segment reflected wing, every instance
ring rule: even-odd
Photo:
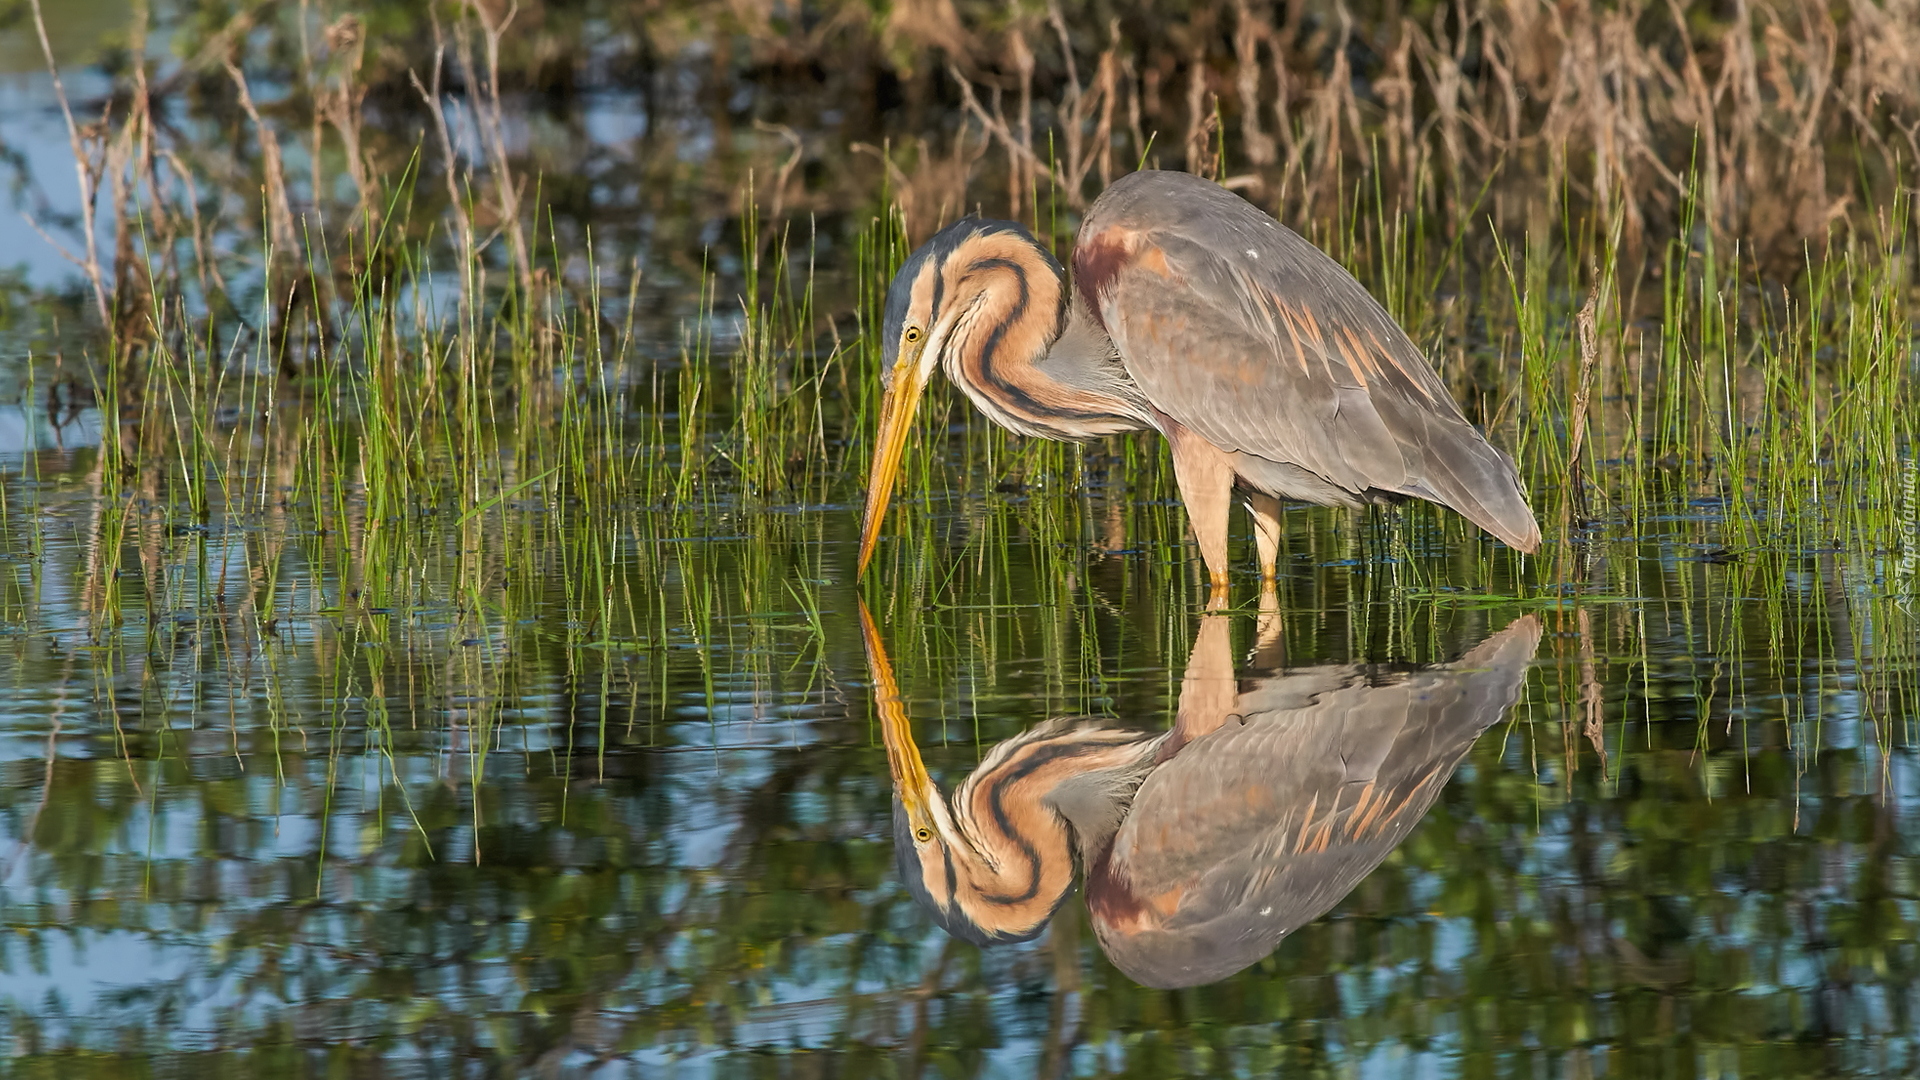
[[[1235,464],[1244,477],[1279,493],[1328,501],[1358,500],[1384,491],[1442,502],[1523,551],[1538,546],[1538,526],[1525,503],[1511,459],[1491,446],[1464,417],[1425,357],[1382,307],[1338,263],[1252,205],[1216,185],[1183,173],[1143,172],[1114,184],[1091,208],[1074,255],[1076,284],[1087,307],[1104,326],[1145,399],[1167,417],[1220,448],[1247,456]]]
[[[1297,690],[1312,683],[1296,673],[1242,695],[1240,719],[1197,739],[1146,777],[1108,853],[1089,867],[1087,895],[1097,934],[1112,961],[1135,980],[1154,986],[1194,985],[1225,977],[1269,954],[1284,935],[1330,909],[1399,844],[1423,816],[1475,739],[1515,701],[1541,636],[1540,622],[1529,615],[1489,638],[1453,665],[1417,672],[1389,685],[1367,685],[1357,668],[1313,670],[1312,681],[1344,670],[1343,684],[1302,705]]]

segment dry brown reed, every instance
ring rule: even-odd
[[[504,12],[496,15],[478,0],[468,0],[462,9],[463,18],[470,16],[478,24],[480,40],[485,49],[485,79],[478,75],[473,56],[473,35],[463,31],[455,35],[456,53],[465,85],[472,91],[472,104],[491,177],[499,220],[496,228],[506,239],[523,297],[534,296],[534,276],[521,209],[524,179],[516,185],[506,145],[505,122],[501,103],[500,58],[501,42],[520,11],[518,0],[509,4]]]
[[[1584,520],[1587,516],[1585,470],[1586,439],[1589,428],[1588,412],[1599,355],[1599,334],[1597,322],[1602,301],[1597,284],[1575,316],[1575,326],[1579,357],[1579,373],[1566,423],[1568,430],[1568,517]]]
[[[148,370],[143,348],[166,333],[241,344],[260,325],[273,361],[288,375],[310,371],[337,336],[335,324],[356,283],[370,238],[357,235],[380,226],[389,174],[364,144],[368,93],[365,26],[350,12],[307,30],[324,12],[303,1],[295,19],[304,100],[258,103],[250,62],[238,52],[264,15],[258,6],[235,14],[165,79],[151,80],[145,59],[127,65],[120,88],[101,102],[99,119],[88,123],[75,114],[47,39],[39,0],[29,8],[68,133],[79,189],[78,252],[41,233],[86,275],[95,312],[110,338],[111,384],[123,402],[139,400]],[[433,46],[427,78],[407,72],[432,121],[429,145],[420,148],[443,180],[454,251],[475,270],[460,273],[462,304],[490,288],[483,252],[496,240],[505,241],[508,283],[530,298],[536,285],[524,175],[517,171],[507,143],[500,54],[519,8],[467,0],[449,31],[432,10]],[[224,82],[241,139],[230,147],[206,146],[196,131],[155,121],[155,102],[197,78],[203,94]],[[446,119],[442,73],[451,50],[476,150],[464,153]],[[254,224],[238,229],[202,215],[208,191],[218,203],[252,205]],[[236,267],[257,281],[263,311],[239,312],[227,280]],[[144,58],[151,15],[146,0],[135,0],[128,40],[130,57]],[[352,200],[337,202],[322,165],[338,160],[352,184]],[[283,147],[290,139],[308,161],[309,174],[294,176]],[[216,255],[214,232],[224,224],[228,250]],[[193,254],[183,266],[179,250],[183,240]],[[113,237],[106,251],[96,240],[104,231]]]
[[[84,258],[77,257],[42,230],[29,213],[28,220],[55,249],[83,270],[92,288],[99,316],[103,324],[111,322],[107,289],[98,254],[94,212],[95,195],[99,180],[90,146],[91,135],[84,137],[75,119],[47,34],[40,0],[30,0],[30,8],[40,47],[46,63],[54,92],[61,109],[69,139],[81,201],[80,209],[85,253]]]
[[[969,69],[951,68],[962,104],[1000,153],[1011,213],[1033,206],[1033,184],[1044,179],[1074,208],[1091,198],[1089,159],[1155,162],[1184,147],[1168,164],[1206,172],[1219,146],[1230,164],[1228,180],[1294,220],[1330,219],[1345,194],[1336,187],[1366,174],[1399,206],[1463,228],[1486,192],[1494,224],[1504,231],[1548,231],[1581,212],[1622,217],[1624,242],[1637,248],[1676,219],[1696,177],[1709,228],[1765,257],[1797,259],[1802,241],[1823,239],[1830,224],[1885,200],[1920,154],[1920,5],[1911,0],[1742,0],[1724,11],[1680,3],[1550,4],[1535,0],[1471,0],[1428,6],[1423,20],[1354,10],[1345,3],[1236,2],[1195,12],[1193,33],[1174,33],[1170,12],[1129,34],[1109,23],[1098,52],[1083,44],[1094,28],[1054,3],[974,35]],[[1116,124],[1121,114],[1144,117],[1145,133]],[[1085,86],[1077,73],[1088,57],[1100,75]],[[1057,95],[1035,95],[1036,84],[1054,84]]]
[[[752,175],[765,238],[779,235],[785,216],[897,203],[911,241],[968,210],[1021,218],[1066,237],[1078,211],[1118,175],[1145,164],[1188,168],[1218,179],[1308,231],[1338,222],[1360,191],[1384,211],[1418,214],[1429,239],[1492,234],[1545,246],[1576,228],[1619,229],[1624,281],[1698,205],[1696,247],[1711,242],[1790,278],[1835,225],[1872,221],[1920,154],[1920,0],[1739,0],[1729,6],[1638,0],[1603,6],[1524,0],[1471,0],[1407,6],[1327,0],[1227,0],[1211,5],[1146,4],[1119,13],[1083,0],[1004,8],[901,0],[876,22],[850,0],[815,0],[812,19],[779,20],[761,3],[714,5],[712,77],[750,83],[814,65],[835,88],[898,80],[898,109],[852,109],[838,130],[778,108],[754,108],[755,141],[732,185]],[[498,281],[530,300],[548,278],[536,272],[537,176],[508,138],[508,95],[536,76],[533,57],[555,55],[556,11],[534,0],[460,4],[425,7],[419,37],[368,43],[362,19],[319,0],[303,0],[296,15],[247,8],[213,31],[152,87],[140,62],[94,124],[66,111],[81,192],[84,269],[100,319],[130,344],[156,334],[151,315],[194,285],[205,319],[237,317],[220,261],[201,194],[250,195],[257,218],[271,345],[288,370],[302,370],[333,333],[326,325],[354,230],[377,225],[401,172],[416,167],[435,204],[412,227],[439,228],[481,273],[460,282],[463,305],[488,288],[485,252],[500,243]],[[227,155],[190,146],[151,119],[152,102],[194,81],[224,83],[245,138]],[[259,61],[235,53],[258,32],[286,34],[298,26],[294,98],[258,108]],[[643,54],[662,66],[688,44],[686,24],[635,10]],[[322,163],[342,162],[353,198],[331,201]],[[281,144],[304,148],[311,177],[289,177]],[[866,170],[833,167],[868,155],[885,162],[884,186]],[[416,110],[413,143],[394,140],[401,106]],[[96,214],[111,220],[112,253],[94,250]],[[712,109],[714,145],[728,144],[729,109]],[[176,266],[180,238],[190,239],[193,267]],[[140,6],[131,40],[143,42],[148,18]],[[369,99],[387,113],[369,128]]]
[[[1294,223],[1331,223],[1361,183],[1450,236],[1491,224],[1503,235],[1550,236],[1581,215],[1620,217],[1624,245],[1649,252],[1696,189],[1709,239],[1739,238],[1745,255],[1792,269],[1833,223],[1870,218],[1920,154],[1920,0],[1739,0],[1729,6],[1650,0],[1596,6],[1527,0],[1468,0],[1406,7],[1335,0],[1229,0],[1197,6],[1152,0],[1121,12],[1073,0],[1007,8],[929,0],[895,1],[877,21],[851,0],[813,0],[807,19],[777,19],[768,4],[726,1],[694,24],[635,9],[639,61],[664,66],[707,24],[711,79],[773,86],[785,71],[821,70],[847,115],[841,140],[806,117],[807,97],[753,109],[764,152],[752,162],[762,218],[873,205],[869,172],[832,166],[878,155],[913,239],[970,208],[1042,222],[1044,205],[1079,210],[1120,172],[1163,164],[1211,174]],[[537,220],[528,169],[508,140],[504,98],[550,65],[588,64],[563,46],[558,12],[535,0],[457,4],[425,7],[416,36],[367,41],[362,18],[319,0],[303,0],[295,13],[249,8],[227,19],[151,87],[142,62],[96,124],[66,110],[83,207],[81,264],[102,321],[137,339],[148,262],[197,282],[209,308],[226,289],[199,210],[202,191],[253,192],[281,324],[305,287],[326,290],[332,274],[301,274],[296,248],[325,249],[382,214],[380,191],[420,160],[420,179],[445,190],[444,226],[466,251],[501,242],[516,289],[532,295]],[[249,144],[224,162],[153,124],[149,104],[209,76],[226,82]],[[296,51],[296,100],[255,109],[256,61],[235,52],[263,32]],[[899,82],[900,110],[860,108],[853,87]],[[328,206],[325,161],[343,162],[355,196],[349,206]],[[397,103],[416,107],[427,150],[395,138]],[[312,179],[287,177],[279,146],[290,137],[304,149]],[[116,250],[92,251],[94,215],[109,215]],[[173,268],[173,240],[190,235],[196,266]],[[711,110],[716,142],[726,141],[731,110]],[[441,106],[450,93],[466,100],[457,126]],[[369,132],[369,93],[387,115]],[[131,38],[144,43],[146,11],[141,4]]]
[[[851,147],[855,153],[870,156],[883,163],[887,180],[887,199],[896,207],[909,241],[916,244],[930,236],[940,225],[966,212],[969,182],[990,145],[983,139],[970,139],[965,128],[950,141],[944,153],[936,152],[927,138],[915,139],[909,148],[897,149],[857,142]]]

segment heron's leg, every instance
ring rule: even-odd
[[[1210,610],[1227,607],[1227,536],[1235,474],[1227,455],[1181,425],[1167,420],[1165,431],[1171,448],[1177,481],[1202,558],[1209,572],[1211,589],[1208,604]]]
[[[1231,615],[1202,615],[1182,684],[1178,706],[1173,749],[1221,727],[1236,710],[1239,688],[1231,652]]]
[[[1264,589],[1270,587],[1276,581],[1278,552],[1281,526],[1280,518],[1281,508],[1279,498],[1266,493],[1256,491],[1249,494],[1249,506],[1254,524],[1255,538]]]
[[[1277,671],[1285,666],[1284,624],[1281,618],[1276,583],[1272,578],[1263,579],[1259,600],[1255,642],[1248,659],[1248,666],[1256,670]]]

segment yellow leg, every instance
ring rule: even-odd
[[[1175,727],[1177,743],[1183,744],[1219,728],[1235,712],[1239,688],[1231,652],[1231,618],[1223,615],[1202,615],[1182,684]]]
[[[1166,432],[1171,449],[1178,484],[1203,561],[1208,570],[1210,583],[1209,610],[1227,607],[1227,537],[1234,473],[1227,455],[1183,427],[1169,422]]]
[[[1204,609],[1208,611],[1224,611],[1232,608],[1227,578],[1223,575],[1211,577],[1208,598]]]
[[[1256,545],[1263,584],[1271,586],[1277,575],[1277,563],[1280,535],[1280,499],[1262,492],[1254,492],[1249,495],[1249,506],[1253,519]]]

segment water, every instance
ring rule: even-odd
[[[735,505],[673,522],[638,509],[614,517],[610,626],[585,629],[551,561],[576,527],[541,509],[502,509],[477,529],[428,524],[337,541],[251,513],[192,526],[159,505],[128,501],[117,582],[100,580],[103,503],[90,493],[90,448],[9,453],[0,636],[6,692],[0,713],[0,1025],[21,1074],[87,1075],[136,1061],[164,1076],[203,1068],[281,1073],[691,1075],[821,1072],[850,1075],[1253,1075],[1280,1069],[1344,1075],[1875,1075],[1914,1067],[1916,790],[1911,623],[1860,559],[1829,554],[1767,569],[1701,559],[1687,539],[1715,526],[1677,513],[1666,535],[1604,545],[1564,597],[1524,587],[1539,571],[1458,536],[1449,554],[1422,513],[1347,524],[1327,510],[1292,510],[1277,633],[1244,581],[1225,634],[1190,659],[1202,621],[1167,506],[1116,507],[1134,546],[1012,539],[977,558],[996,524],[1049,513],[1045,499],[994,495],[943,508],[936,567],[884,551],[871,596],[914,735],[948,790],[994,745],[1054,715],[1089,714],[1154,733],[1169,729],[1192,670],[1287,671],[1360,663],[1374,686],[1404,685],[1530,612],[1546,633],[1514,704],[1485,730],[1402,842],[1336,904],[1237,976],[1189,990],[1147,990],[1105,960],[1077,896],[1035,942],[984,949],[949,938],[910,898],[895,868],[888,768],[856,616],[851,509],[783,511]],[[382,546],[412,552],[410,581],[371,583]],[[1067,495],[1052,510],[1104,518],[1108,508]],[[105,586],[118,587],[119,627],[101,631]]]
[[[1722,518],[1728,506],[1679,480],[1525,560],[1424,509],[1341,513],[1290,509],[1280,591],[1263,610],[1255,581],[1237,580],[1231,613],[1206,616],[1180,509],[1120,474],[1098,446],[1069,469],[955,453],[921,488],[904,487],[874,573],[854,581],[857,478],[757,497],[720,482],[679,506],[629,493],[562,498],[544,489],[467,514],[450,500],[377,519],[344,456],[336,485],[307,472],[313,433],[290,391],[277,430],[219,413],[204,462],[112,469],[72,321],[72,272],[33,237],[0,223],[27,298],[0,329],[0,1046],[8,1076],[1876,1076],[1919,1070],[1920,866],[1911,497],[1901,551],[1849,550],[1797,524],[1760,548]],[[1344,769],[1380,743],[1358,738],[1360,703],[1461,677],[1461,657],[1537,625],[1543,639],[1454,752],[1422,759],[1435,777],[1359,881],[1326,886],[1327,907],[1244,968],[1193,988],[1153,990],[1151,970],[1100,945],[1103,916],[1070,895],[1036,939],[987,949],[956,939],[916,902],[897,860],[893,789],[875,651],[899,680],[899,710],[934,780],[949,793],[996,748],[1062,716],[1154,739],[1202,716],[1255,729],[1283,711],[1269,699],[1302,679],[1319,746],[1251,771],[1272,778],[1338,756]],[[705,309],[698,284],[709,245],[721,282],[709,296],[738,293],[740,162],[782,141],[696,110],[664,122],[626,97],[585,95],[576,117],[515,112],[516,156],[581,173],[592,193],[558,215],[563,248],[593,226],[607,292],[622,297],[629,267],[640,270],[637,360],[673,370],[688,323],[711,326],[717,353],[737,340],[738,308]],[[64,134],[33,75],[0,89],[0,132],[58,213],[69,213]],[[823,214],[826,274],[842,272],[853,202]],[[1234,848],[1206,866],[1277,864],[1274,849]],[[837,153],[847,139],[825,113],[805,131]],[[863,639],[859,605],[873,605],[875,642]],[[1201,816],[1175,848],[1225,819]]]

